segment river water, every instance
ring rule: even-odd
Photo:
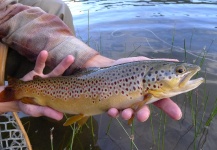
[[[134,132],[131,133],[132,128],[127,125],[127,122],[120,119],[122,126],[115,118],[110,124],[110,119],[105,115],[95,116],[98,124],[98,128],[96,145],[101,149],[105,150],[118,149],[190,149],[215,149],[217,146],[216,142],[217,138],[216,118],[213,119],[210,125],[205,124],[211,113],[217,98],[216,90],[217,86],[217,4],[216,0],[180,0],[178,1],[172,0],[98,0],[87,0],[83,1],[75,1],[67,2],[72,12],[73,16],[76,33],[78,37],[105,56],[115,59],[131,56],[144,56],[152,58],[174,58],[191,63],[202,64],[202,69],[198,76],[206,77],[206,82],[192,93],[192,102],[189,94],[184,94],[173,98],[183,110],[183,116],[180,121],[175,121],[164,115],[157,109],[153,107],[152,112],[152,116],[147,122],[143,123],[135,122],[134,127]],[[135,143],[130,143],[132,138]]]
[[[81,149],[124,150],[133,149],[146,150],[150,149],[157,150],[163,149],[168,150],[188,150],[195,149],[214,150],[217,146],[217,119],[215,116],[217,113],[217,14],[217,0],[211,0],[144,0],[88,0],[82,1],[77,0],[73,1],[66,1],[72,13],[77,37],[105,56],[115,59],[132,56],[144,56],[152,58],[175,58],[179,60],[200,65],[202,69],[198,75],[205,78],[206,82],[192,92],[171,98],[181,107],[183,114],[181,121],[175,121],[168,117],[158,109],[150,104],[151,111],[151,115],[147,122],[142,123],[135,120],[132,127],[120,118],[116,119],[112,119],[105,114],[96,116],[85,125],[81,129],[73,139],[73,131],[71,127],[63,127],[64,120],[58,122],[50,120],[44,117],[23,117],[22,121],[27,132],[34,150],[45,150],[49,149],[53,146],[54,150],[70,149],[70,146],[73,142],[73,150]]]

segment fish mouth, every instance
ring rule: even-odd
[[[184,75],[182,79],[179,84],[179,87],[182,88],[183,88],[188,91],[193,89],[197,87],[202,83],[204,82],[204,78],[200,77],[201,78],[193,79],[191,80],[192,77],[199,71],[200,71],[200,67],[199,66],[195,66],[191,68],[184,74]]]

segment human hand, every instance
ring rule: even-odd
[[[93,58],[83,66],[86,67],[102,67],[115,65],[128,62],[146,60],[150,60],[150,58],[144,57],[135,57],[123,58],[116,60],[112,60],[107,58],[100,55],[98,55],[94,58]],[[117,117],[120,113],[121,114],[121,117],[126,120],[129,120],[133,115],[136,116],[139,121],[143,122],[147,120],[149,118],[150,114],[150,110],[148,106],[149,105],[144,105],[143,107],[136,112],[134,112],[134,110],[130,108],[127,108],[123,110],[120,112],[115,108],[112,108],[108,110],[108,114],[113,117]],[[162,110],[172,118],[176,120],[178,120],[182,117],[182,113],[181,110],[177,104],[173,102],[170,98],[167,98],[163,99],[153,103],[156,106]],[[175,61],[179,61],[175,59],[153,59],[156,60],[160,60]],[[97,63],[100,62],[102,63]]]
[[[21,79],[25,81],[32,80],[35,75],[41,76],[43,78],[59,76],[59,75],[63,74],[66,69],[73,63],[74,59],[74,57],[70,55],[68,56],[60,62],[61,63],[48,74],[43,74],[43,70],[45,66],[45,62],[46,62],[48,56],[48,52],[44,50],[45,51],[41,51],[37,58],[36,63],[34,70],[33,70],[24,76],[24,77]],[[19,110],[23,112],[28,115],[36,117],[42,116],[46,116],[52,118],[56,120],[61,120],[63,117],[63,113],[61,113],[48,107],[33,105],[29,104],[25,104],[19,101],[17,104],[19,106]]]

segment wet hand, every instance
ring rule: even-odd
[[[36,63],[34,70],[33,70],[24,76],[24,77],[21,79],[25,81],[32,80],[35,75],[40,76],[44,78],[51,77],[59,76],[63,74],[66,69],[74,62],[74,57],[70,55],[68,56],[60,62],[61,63],[48,74],[43,74],[43,72],[48,55],[48,52],[46,51],[41,51],[37,58]],[[18,105],[20,110],[26,114],[29,115],[36,117],[42,116],[46,116],[57,120],[61,120],[63,117],[63,113],[61,113],[48,107],[38,106],[29,104],[25,104],[19,101],[17,105]]]

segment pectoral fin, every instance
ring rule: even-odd
[[[136,113],[139,109],[143,108],[141,107],[143,106],[152,98],[152,94],[147,94],[146,96],[145,94],[144,100],[133,104],[130,108],[132,108]],[[133,121],[135,115],[133,113],[132,117],[128,120],[128,125],[131,125]]]
[[[76,122],[78,122],[79,126],[81,122],[82,126],[85,122],[84,123],[85,119],[87,122],[88,117],[87,119],[87,116],[82,115],[84,114],[80,114],[78,115],[73,116],[69,118],[68,118],[64,124],[62,125],[64,126],[68,126]]]

